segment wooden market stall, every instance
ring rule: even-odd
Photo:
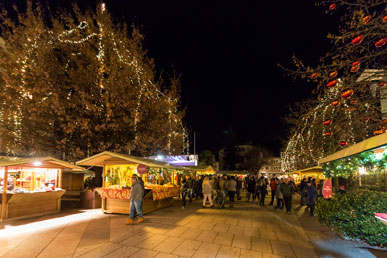
[[[207,175],[212,175],[216,173],[212,166],[185,166],[184,169],[190,171],[192,171],[192,173],[194,176]]]
[[[106,151],[77,162],[77,165],[84,166],[96,166],[103,167],[103,185],[100,191],[102,199],[102,210],[106,213],[114,213],[129,214],[131,177],[134,174],[141,176],[145,184],[145,193],[143,205],[143,213],[148,213],[152,211],[172,205],[174,196],[178,197],[180,188],[176,185],[175,174],[178,170],[182,170],[182,168],[171,166],[167,163],[129,155]]]
[[[287,173],[287,176],[289,176],[293,178],[296,184],[299,184],[303,178],[309,179],[308,178],[310,177],[315,178],[318,184],[319,180],[325,180],[325,177],[323,172],[323,168],[319,166],[314,166],[316,167],[312,167],[294,171],[292,172]]]
[[[82,168],[60,160],[50,157],[25,158],[11,157],[6,157],[2,156],[0,159],[0,176],[4,185],[1,190],[0,206],[1,208],[1,221],[20,218],[31,217],[60,212],[61,206],[61,197],[66,192],[62,188],[62,169],[71,169],[82,170]],[[8,184],[13,186],[7,189]]]

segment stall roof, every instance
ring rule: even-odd
[[[313,167],[307,168],[299,170],[297,170],[287,173],[288,174],[297,173],[302,172],[300,173],[305,172],[317,171],[317,170],[322,172],[323,170],[324,169],[320,166],[315,166]]]
[[[78,165],[87,166],[97,166],[112,165],[139,164],[144,165],[149,167],[160,168],[171,168],[182,169],[180,168],[171,166],[167,163],[159,161],[152,160],[145,158],[133,156],[125,154],[122,154],[106,151],[81,160],[75,163]]]
[[[85,169],[83,168],[64,161],[51,157],[44,157],[24,158],[16,157],[0,156],[0,167],[14,166],[21,167],[36,167],[43,168],[66,169],[70,169],[79,171],[83,171]]]
[[[187,169],[188,170],[202,171],[206,171],[210,170],[213,171],[215,170],[211,167],[213,166],[184,166],[183,168]]]
[[[339,151],[326,157],[322,158],[318,161],[319,165],[325,163],[343,158],[357,154],[367,150],[373,149],[387,144],[387,132],[376,136],[372,137],[356,144]]]

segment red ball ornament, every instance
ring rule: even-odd
[[[330,120],[326,120],[322,123],[325,125],[330,125],[332,121]]]
[[[359,66],[360,64],[360,60],[358,60],[354,62],[353,61],[352,66]]]
[[[354,93],[353,89],[345,89],[347,90],[343,90],[341,93],[341,95],[342,99],[346,100],[351,98]]]
[[[351,43],[354,45],[358,45],[363,41],[364,37],[361,35],[358,36],[353,39],[352,39]]]
[[[382,20],[383,23],[387,23],[387,15],[383,17]]]
[[[376,85],[379,87],[381,87],[385,86],[386,83],[384,82],[380,82]]]
[[[357,99],[354,99],[350,101],[350,104],[355,105],[359,102],[358,101]]]
[[[383,38],[381,39],[376,42],[375,43],[375,47],[379,48],[385,45],[387,41],[387,38]]]
[[[328,82],[326,86],[330,88],[336,86],[336,85],[338,81],[336,79],[334,80],[333,80],[329,82]]]
[[[332,134],[332,132],[327,132],[323,134],[326,136],[331,136]]]
[[[347,143],[346,141],[340,141],[339,145],[340,143],[340,146],[344,146],[348,144]]]

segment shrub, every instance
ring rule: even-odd
[[[387,212],[387,192],[365,191],[358,191],[345,194],[337,194],[334,198],[327,200],[320,198],[317,200],[316,213],[321,223],[326,225],[335,227],[342,235],[354,239],[363,240],[369,244],[383,247],[387,247],[387,226],[384,225],[374,217],[374,213],[383,213]]]

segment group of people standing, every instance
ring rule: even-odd
[[[229,198],[229,207],[232,209],[235,201],[235,195],[240,201],[241,197],[240,195],[242,187],[242,180],[233,176],[219,176],[214,175],[210,177],[206,176],[202,179],[201,177],[198,181],[194,181],[195,179],[187,175],[181,182],[181,196],[183,204],[182,208],[184,209],[186,206],[186,198],[189,197],[189,203],[193,202],[192,201],[192,193],[196,184],[196,189],[200,189],[200,194],[196,192],[197,200],[199,197],[203,197],[203,207],[206,207],[207,199],[209,202],[211,207],[215,207],[215,205],[220,208],[224,208],[226,203],[227,195]]]

